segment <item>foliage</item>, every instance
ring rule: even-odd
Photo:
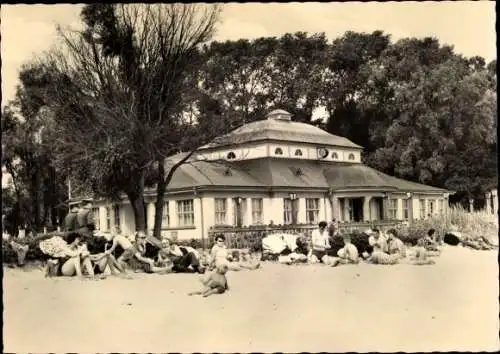
[[[427,234],[427,231],[432,228],[442,237],[446,233],[452,231],[457,231],[462,233],[473,239],[482,236],[484,236],[498,245],[498,235],[499,231],[498,220],[493,214],[489,214],[483,211],[471,213],[460,206],[455,206],[450,208],[447,214],[433,217],[423,220],[415,220],[410,226],[399,229],[399,234],[403,240],[413,243],[417,239]]]
[[[39,60],[24,68],[25,72],[40,71],[41,75],[30,82],[30,87],[36,91],[41,102],[51,109],[55,122],[52,132],[56,140],[58,167],[61,172],[73,175],[91,188],[95,195],[116,198],[124,191],[133,206],[137,229],[145,229],[145,218],[143,194],[147,169],[159,160],[178,152],[192,136],[191,124],[183,114],[185,106],[184,93],[189,82],[185,74],[195,69],[198,62],[198,46],[211,37],[218,14],[218,7],[187,4],[94,4],[84,6],[81,16],[85,26],[81,32],[58,28],[62,45],[49,52]]]

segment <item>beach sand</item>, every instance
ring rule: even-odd
[[[190,274],[160,275],[133,275],[133,279],[110,278],[97,281],[56,278],[45,279],[42,272],[4,268],[4,352],[260,352],[427,351],[495,351],[499,349],[498,263],[496,251],[476,251],[452,246],[446,247],[434,266],[414,266],[408,265],[382,266],[363,264],[330,268],[319,265],[297,266],[264,263],[261,270],[228,273],[230,289],[228,293],[207,298],[186,296],[187,292],[199,289],[198,275]]]

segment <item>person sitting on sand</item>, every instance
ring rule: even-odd
[[[203,285],[203,290],[199,291],[192,292],[188,294],[189,296],[196,295],[202,295],[203,297],[207,297],[214,294],[222,294],[229,290],[226,274],[228,270],[228,266],[224,264],[219,264],[214,271],[209,272],[205,276],[200,279]]]
[[[412,249],[410,253],[408,258],[407,263],[414,265],[429,265],[436,264],[434,260],[428,258],[429,252],[425,247],[426,242],[423,237],[417,240],[417,246]]]
[[[116,259],[112,253],[108,249],[109,243],[108,239],[104,236],[97,236],[97,235],[87,239],[87,247],[90,254],[90,259],[93,264],[94,273],[97,274],[109,275],[112,274],[120,274],[125,272],[125,270],[122,266]]]
[[[90,277],[94,277],[94,270],[90,258],[90,254],[85,244],[82,244],[82,235],[73,232],[68,234],[65,240],[58,236],[53,237],[40,242],[40,250],[44,253],[54,258],[48,261],[46,272],[46,276],[52,275],[59,276],[82,276],[82,266]]]
[[[127,248],[119,258],[118,261],[123,268],[128,266],[137,272],[139,271],[143,271],[147,273],[168,273],[173,270],[168,266],[160,267],[156,266],[154,260],[145,256],[146,250],[146,240],[147,238],[145,232],[139,230],[136,234],[135,242],[131,248]]]
[[[127,250],[133,247],[133,244],[131,240],[122,234],[120,229],[117,227],[115,227],[110,235],[110,239],[107,240],[112,243],[111,244],[110,248],[106,250],[107,255],[108,254],[112,254],[117,251],[116,250],[118,246],[120,250],[120,256]]]
[[[212,248],[210,253],[211,261],[208,268],[213,269],[220,265],[226,265],[230,271],[239,271],[245,269],[252,270],[256,269],[260,267],[260,262],[256,260],[254,261],[251,260],[249,255],[246,254],[240,257],[240,252],[235,251],[230,255],[226,247],[225,243],[225,239],[224,235],[218,235],[216,238],[216,243]]]
[[[373,247],[373,251],[370,256],[366,259],[366,261],[373,264],[390,265],[397,264],[402,256],[399,254],[389,254],[383,251],[382,247],[380,243],[375,243]]]
[[[424,246],[428,251],[439,252],[439,250],[437,240],[437,235],[435,229],[432,228],[428,230],[427,235],[423,237],[423,240]]]
[[[327,228],[327,224],[325,221],[321,221],[318,225],[318,229],[313,230],[311,235],[312,247],[309,253],[308,257],[312,258],[313,255],[320,261],[323,257],[323,256],[327,255],[328,251],[331,247],[328,233]]]
[[[387,243],[386,238],[382,235],[381,234],[380,230],[375,228],[368,234],[370,235],[368,240],[369,244],[372,248],[376,245],[378,245],[378,248],[383,252],[387,252],[388,246],[387,248]],[[369,248],[368,252],[371,253]]]
[[[173,266],[172,271],[180,273],[189,272],[197,272],[201,274],[205,271],[204,267],[200,264],[198,256],[196,251],[190,247],[178,246],[168,238],[164,238],[161,243],[162,247],[158,254],[164,259],[169,258],[173,262]]]
[[[29,250],[29,246],[25,244],[25,245],[19,243],[12,239],[8,243],[13,251],[16,253],[17,259],[17,265],[20,267],[24,266],[25,262],[26,256]]]
[[[343,234],[342,236],[344,244],[344,247],[337,251],[337,257],[324,256],[322,260],[323,263],[333,266],[336,266],[342,264],[359,264],[359,253],[356,246],[351,242],[351,235],[347,234]]]
[[[396,254],[400,256],[400,258],[405,258],[406,256],[406,248],[404,244],[397,236],[397,231],[393,228],[392,228],[387,231],[387,237],[388,255],[392,255]]]

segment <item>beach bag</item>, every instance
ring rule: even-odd
[[[449,244],[447,245],[457,246],[460,242],[460,238],[454,234],[452,233],[446,233],[444,236],[444,243]]]

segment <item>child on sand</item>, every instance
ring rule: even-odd
[[[340,249],[337,253],[338,257],[334,257],[324,256],[322,262],[328,265],[335,266],[342,264],[359,264],[359,253],[355,245],[351,243],[351,235],[347,234],[342,235],[344,243],[344,247]]]
[[[202,295],[203,297],[207,297],[214,294],[222,294],[229,289],[226,276],[228,269],[227,265],[223,264],[219,264],[214,271],[208,273],[200,279],[203,285],[203,290],[199,291],[192,292],[188,294],[189,296],[196,295]]]

